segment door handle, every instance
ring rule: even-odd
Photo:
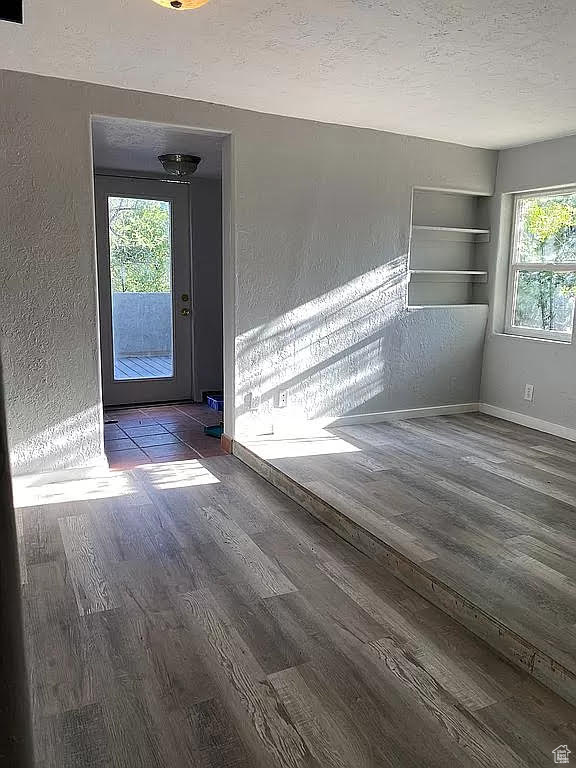
[[[188,308],[183,308],[180,310],[180,314],[183,316],[189,316],[190,314],[190,309]]]

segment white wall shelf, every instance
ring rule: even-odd
[[[490,234],[490,229],[485,229],[462,227],[436,226],[428,225],[413,225],[413,230],[446,232],[462,233],[477,234]]]
[[[410,274],[420,274],[443,275],[482,275],[487,276],[487,271],[471,270],[439,270],[417,269],[412,269]]]
[[[487,309],[489,304],[481,302],[476,303],[466,302],[468,303],[452,304],[438,304],[416,305],[409,305],[407,309],[412,310],[444,309],[454,309],[483,308]]]
[[[409,264],[408,306],[412,308],[439,307],[485,306],[487,302],[487,292],[488,272],[486,268],[488,261],[487,244],[490,238],[490,229],[484,226],[488,221],[487,200],[472,194],[414,189]]]

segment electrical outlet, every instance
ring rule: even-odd
[[[253,394],[253,392],[248,392],[244,397],[244,406],[247,411],[252,411],[257,410],[259,406],[260,400],[259,396]]]
[[[279,408],[283,408],[287,407],[288,401],[288,395],[287,391],[284,391],[278,394],[278,406]]]
[[[533,401],[534,393],[534,385],[532,384],[527,384],[525,385],[524,396],[524,400],[531,402]]]

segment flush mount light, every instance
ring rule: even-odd
[[[176,154],[168,154],[160,155],[158,158],[167,173],[180,178],[190,176],[196,171],[198,166],[202,159],[196,156],[174,153]]]
[[[153,0],[158,4],[164,7],[176,10],[186,10],[199,8],[210,0]]]

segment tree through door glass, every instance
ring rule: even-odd
[[[170,202],[153,199],[108,196],[109,231],[109,247],[112,311],[112,333],[115,380],[151,379],[172,377],[174,369],[173,358],[172,245],[172,215]]]

